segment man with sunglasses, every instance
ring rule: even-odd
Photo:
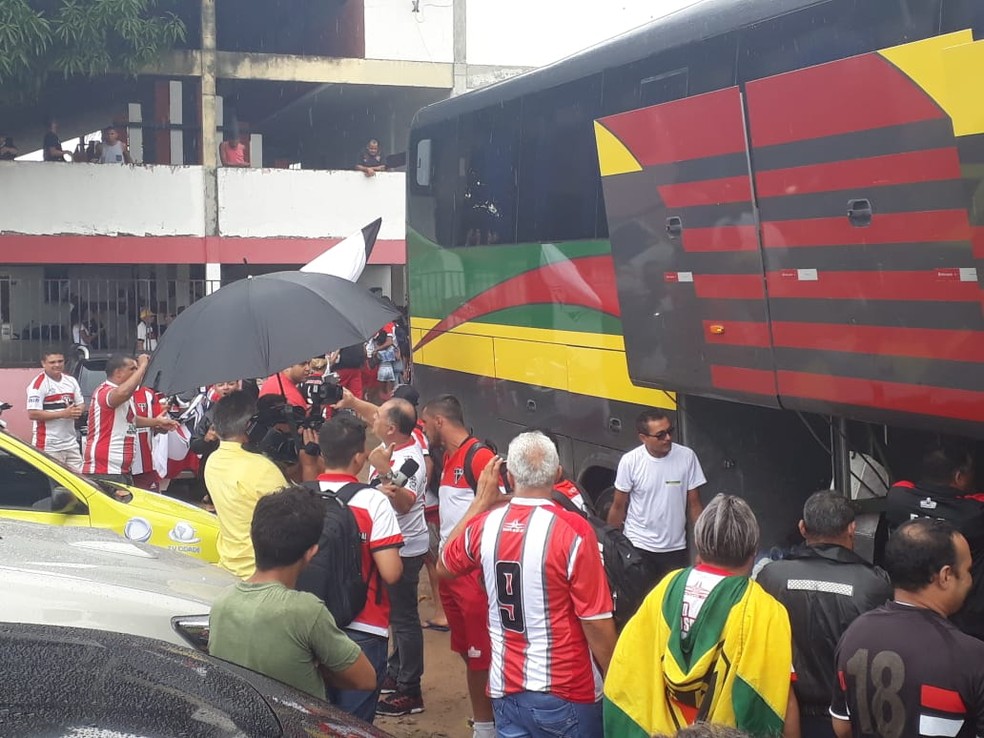
[[[695,452],[689,448],[673,442],[674,429],[667,414],[659,409],[650,409],[641,413],[636,422],[636,428],[642,445],[624,455],[620,461],[616,476],[614,497],[607,519],[609,524],[623,529],[626,536],[641,554],[644,560],[651,589],[667,572],[688,566],[689,559],[686,547],[686,527],[688,520],[692,525],[703,510],[698,488],[707,482]]]

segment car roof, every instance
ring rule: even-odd
[[[0,518],[0,581],[10,586],[13,574],[29,573],[35,582],[59,578],[119,589],[135,590],[209,605],[222,590],[237,581],[235,577],[216,566],[187,555],[144,544],[129,541],[112,531],[96,528],[48,525]],[[0,619],[4,615],[0,606]]]
[[[5,654],[0,663],[0,709],[6,733],[21,735],[64,734],[94,736],[138,735],[151,738],[191,735],[201,738],[244,736],[254,738],[308,736],[345,736],[379,738],[387,735],[336,710],[328,704],[266,677],[188,649],[141,637],[76,628],[0,623],[0,650]]]

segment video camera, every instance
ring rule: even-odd
[[[301,428],[320,428],[324,418],[309,418],[303,409],[286,403],[283,397],[278,395],[268,395],[260,398],[257,404],[257,412],[250,420],[247,430],[247,450],[263,454],[275,461],[289,464],[297,461],[299,451],[298,434]],[[283,425],[289,426],[287,430],[276,427]]]
[[[318,380],[313,381],[309,380],[301,385],[302,392],[310,406],[307,416],[299,423],[299,427],[319,430],[324,421],[324,407],[333,405],[342,400],[343,396],[343,389],[339,382],[338,376],[329,372]]]

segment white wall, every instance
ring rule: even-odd
[[[30,235],[69,234],[204,236],[203,174],[201,167],[135,166],[17,162],[0,162],[0,190],[3,194],[3,205],[0,209],[0,231]]]
[[[693,4],[698,0],[467,0],[467,60],[469,64],[540,66],[553,62],[664,15],[680,7]],[[367,16],[367,39],[369,26]]]
[[[365,12],[365,58],[441,62],[453,62],[452,0],[419,0],[419,12],[412,12],[414,0],[364,0]]]
[[[325,171],[229,168],[218,170],[219,228],[221,236],[248,237],[288,237],[311,238],[348,236],[381,215],[384,220],[378,238],[382,240],[403,240],[405,233],[404,173],[400,172],[382,173],[370,178],[357,171]]]

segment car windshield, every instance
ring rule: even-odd
[[[87,402],[96,388],[106,380],[104,359],[97,361],[83,361],[77,377],[83,396]]]
[[[47,461],[59,467],[66,472],[90,485],[102,493],[118,501],[126,503],[131,502],[133,495],[126,486],[105,480],[92,478],[76,471],[59,460],[38,449],[31,447],[34,452],[44,456]],[[3,435],[14,441],[10,451],[28,463],[32,463],[29,455],[18,453],[17,450],[25,444],[14,436],[4,431]]]

